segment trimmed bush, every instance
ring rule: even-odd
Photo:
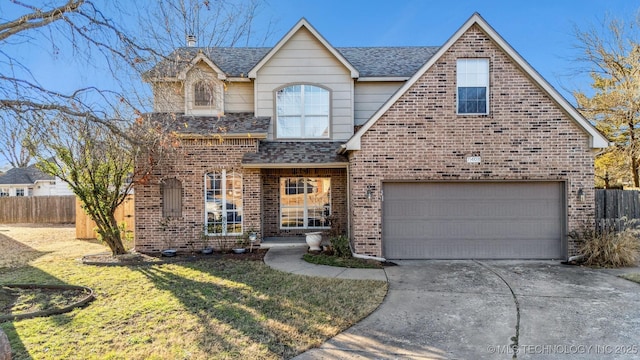
[[[349,242],[349,238],[343,234],[339,236],[331,237],[330,240],[332,247],[334,251],[334,255],[340,257],[347,258],[352,256],[350,249]]]
[[[640,241],[638,236],[640,231],[632,228],[628,228],[618,233],[605,231],[601,233],[592,232],[590,236],[586,238],[580,249],[580,253],[584,255],[584,261],[585,265],[611,268],[633,266],[637,265],[640,255]]]

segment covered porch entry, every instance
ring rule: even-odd
[[[266,245],[273,242],[289,244],[304,243],[305,233],[319,231],[327,233],[332,229],[342,233],[347,230],[347,159],[335,152],[340,143],[330,142],[265,142],[260,142],[260,147],[257,153],[245,154],[242,165],[246,168],[259,168],[261,181],[261,225],[262,243]]]

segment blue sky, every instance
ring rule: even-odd
[[[574,28],[586,29],[593,25],[599,25],[606,16],[629,19],[640,10],[640,1],[622,0],[540,0],[532,1],[510,0],[455,0],[451,1],[409,0],[267,0],[267,5],[262,8],[258,17],[258,22],[265,22],[270,19],[275,20],[271,42],[264,45],[273,45],[303,16],[334,46],[437,46],[442,44],[475,12],[479,12],[491,26],[543,76],[573,104],[572,91],[578,89],[589,92],[590,79],[586,73],[578,73],[585,65],[576,63],[575,58],[580,54],[575,48]],[[62,87],[71,90],[89,85],[108,86],[110,73],[106,72],[102,78],[96,70],[82,64],[71,62],[63,56],[51,57],[51,44],[45,44],[42,48],[29,50],[24,61],[29,64],[36,77],[47,87]],[[132,4],[137,5],[154,0],[132,0]],[[11,17],[9,13],[2,14],[3,7],[0,3],[0,18]],[[96,0],[99,6],[109,0]]]
[[[599,26],[606,16],[629,19],[640,10],[640,1],[620,0],[537,0],[533,1],[463,0],[442,1],[420,0],[371,0],[367,1],[335,0],[312,1],[272,0],[265,12],[274,15],[278,21],[278,38],[303,16],[334,46],[407,46],[442,45],[474,12],[478,12],[497,32],[558,90],[573,103],[573,98],[570,91],[577,89],[588,91],[590,79],[587,74],[575,75],[585,65],[576,63],[575,58],[579,54],[575,48],[574,28],[586,29],[591,25]]]
[[[479,12],[492,27],[568,100],[573,103],[572,91],[579,90],[589,93],[590,78],[585,72],[579,73],[585,67],[574,59],[581,54],[576,50],[575,27],[585,30],[591,26],[599,26],[606,17],[631,20],[640,8],[640,0],[538,0],[532,1],[510,0],[452,0],[448,1],[414,0],[266,0],[267,4],[260,11],[255,28],[259,30],[268,19],[274,20],[273,35],[267,45],[274,44],[303,16],[334,46],[437,46],[442,44],[475,12]],[[46,43],[41,46],[22,48],[14,55],[22,58],[42,85],[49,88],[66,91],[88,86],[109,87],[111,80],[109,71],[102,75],[98,69],[73,61],[62,55],[55,57],[51,55],[52,45]],[[110,0],[96,0],[95,2],[114,18],[126,18],[127,14],[111,14],[108,5]],[[10,4],[0,0],[0,19],[15,18],[6,11]],[[131,5],[143,10],[142,4],[152,0],[132,0]]]

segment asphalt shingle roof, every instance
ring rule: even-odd
[[[360,73],[360,77],[410,77],[428,60],[436,53],[439,47],[428,46],[430,47],[352,47],[336,48]],[[214,63],[228,76],[237,77],[244,76],[272,49],[267,47],[253,48],[207,48],[185,47],[176,50],[144,75],[148,77],[175,77],[197,56],[200,51]]]
[[[0,176],[0,184],[10,185],[17,184],[33,184],[37,181],[42,180],[54,180],[54,177],[46,174],[37,168],[35,164],[24,168],[14,168],[10,169],[5,173]]]
[[[243,156],[242,164],[246,165],[277,164],[285,164],[289,165],[304,164],[348,163],[348,159],[344,156],[336,153],[343,142],[277,142],[261,141],[259,145],[259,151],[256,153],[247,153]]]
[[[348,47],[346,48],[336,48],[360,73],[360,77],[410,77],[438,51],[439,47]]]
[[[253,113],[228,113],[221,117],[209,116],[195,116],[180,114],[158,113],[154,113],[150,114],[152,121],[158,121],[164,124],[168,130],[183,134],[195,134],[199,135],[222,134],[244,134],[248,133],[257,134],[267,134],[271,118],[269,117],[255,117]]]

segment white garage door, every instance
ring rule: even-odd
[[[383,246],[384,256],[389,259],[556,259],[562,256],[562,238],[564,227],[563,184],[559,182],[485,182],[453,183],[385,183],[383,205]]]

